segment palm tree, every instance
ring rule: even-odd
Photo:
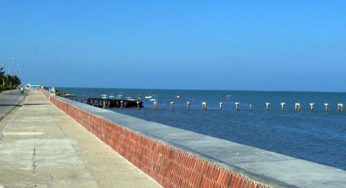
[[[15,87],[18,87],[21,83],[21,82],[20,78],[16,75],[14,75],[14,83]]]
[[[0,92],[5,89],[12,89],[18,87],[21,83],[21,82],[20,78],[16,75],[11,75],[5,74],[4,68],[2,67],[0,67],[0,80],[2,84],[0,86]]]
[[[10,89],[16,88],[18,85],[19,78],[15,75],[7,75],[7,87]]]
[[[12,88],[13,78],[11,75],[6,75],[7,87],[9,89],[11,89]]]
[[[2,82],[2,84],[0,88],[0,92],[5,86],[5,72],[3,67],[1,67],[0,70],[0,79]]]

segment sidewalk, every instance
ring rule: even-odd
[[[32,91],[23,103],[22,107],[16,109],[0,122],[0,188],[5,187],[85,187],[138,187],[142,188],[151,187],[161,187],[157,183],[115,152],[108,146],[91,134],[80,125],[49,102],[42,93],[36,91]]]

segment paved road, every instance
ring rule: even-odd
[[[79,124],[49,102],[43,94],[37,91],[31,91],[24,101],[21,107],[15,109],[4,118],[0,123],[0,127],[5,124],[3,131],[0,132],[3,136],[0,140],[0,187],[19,188],[33,187],[40,188],[67,188],[71,187],[76,188],[108,188],[112,187],[137,188],[160,188],[160,185],[153,180],[118,154]]]
[[[0,93],[0,120],[17,105],[21,102],[26,94],[21,94],[19,90],[9,90],[11,91],[7,91]]]

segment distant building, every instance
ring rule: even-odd
[[[35,84],[31,84],[29,82],[26,86],[27,88],[36,89],[42,88],[41,87],[41,85]]]

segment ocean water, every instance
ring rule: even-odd
[[[346,103],[346,93],[283,92],[244,91],[168,90],[130,89],[107,89],[85,88],[58,88],[65,92],[76,93],[78,101],[90,97],[98,97],[102,94],[115,95],[121,94],[125,97],[130,96],[134,98],[142,98],[144,103],[144,108],[140,110],[134,109],[110,109],[117,112],[160,123],[235,142],[294,157],[307,160],[341,169],[346,170],[346,111],[340,112],[336,110],[338,103]],[[158,102],[158,110],[153,110],[152,102],[143,98],[149,95],[154,96]],[[208,107],[208,111],[201,111],[201,102],[206,100]],[[300,112],[294,111],[294,103],[300,102],[302,106]],[[285,111],[281,112],[280,107],[280,102],[285,102],[286,106]],[[314,111],[309,110],[309,102],[315,102]],[[174,111],[170,111],[170,102],[175,101],[175,107]],[[264,110],[266,101],[271,103],[269,111]],[[325,112],[323,103],[329,103],[329,111]],[[235,102],[240,102],[240,111],[235,110]],[[186,105],[187,100],[191,102],[191,107],[188,112]],[[223,110],[219,110],[219,101],[224,104]],[[249,104],[252,104],[253,110],[249,112]],[[177,95],[182,96],[177,99]]]

